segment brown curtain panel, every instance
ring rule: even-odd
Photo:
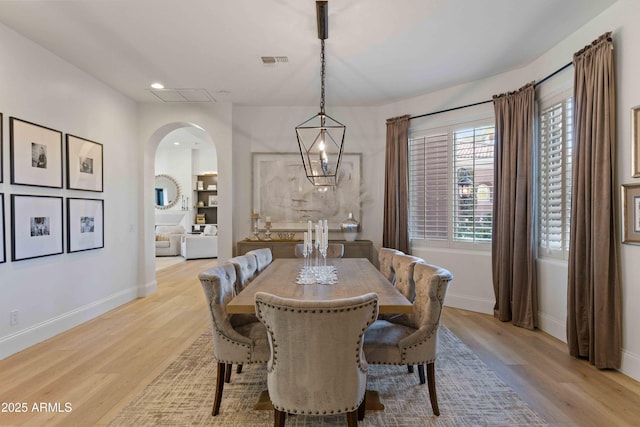
[[[500,321],[512,321],[514,325],[530,329],[537,327],[537,291],[535,273],[535,258],[533,228],[533,150],[535,91],[533,83],[529,83],[518,91],[494,97],[496,143],[494,155],[495,161],[495,176],[493,210],[492,253],[492,269],[495,298],[494,314]]]
[[[397,249],[409,254],[408,215],[408,137],[409,115],[388,119],[387,125],[385,168],[385,188],[383,230],[383,247]]]
[[[615,148],[615,94],[613,49],[611,33],[607,33],[574,55],[574,139],[571,226],[568,272],[567,340],[571,356],[586,358],[598,368],[619,368],[621,360],[621,291],[616,227]]]

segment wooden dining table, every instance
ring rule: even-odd
[[[378,294],[378,301],[379,313],[411,313],[412,305],[366,258],[341,258],[327,259],[325,264],[335,266],[337,270],[337,284],[313,284],[301,285],[296,283],[296,278],[304,264],[304,259],[290,258],[275,259],[265,270],[254,278],[252,282],[230,301],[226,308],[229,314],[255,313],[255,294],[260,291],[270,293],[281,297],[305,300],[328,300],[352,297],[371,292]]]

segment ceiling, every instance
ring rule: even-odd
[[[0,2],[0,21],[138,102],[163,102],[148,89],[152,82],[161,82],[167,88],[196,90],[191,93],[211,102],[230,102],[243,105],[298,106],[320,104],[320,42],[317,38],[315,0],[52,0],[4,1]],[[528,64],[616,1],[611,0],[329,0],[329,38],[326,42],[326,105],[358,106],[378,105],[487,77]],[[285,56],[289,61],[264,65],[261,56]]]

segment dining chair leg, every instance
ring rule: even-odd
[[[409,372],[410,374],[414,372],[414,366],[412,365],[407,365],[408,370],[408,374]]]
[[[420,384],[425,384],[425,375],[424,366],[423,364],[419,364],[418,367],[418,371],[420,382]]]
[[[284,412],[274,408],[274,427],[284,427],[285,425],[286,413]]]
[[[441,415],[440,414],[437,399],[435,377],[435,367],[434,362],[427,364],[427,368],[428,386],[431,404],[433,412],[437,416]]]
[[[215,392],[214,403],[212,411],[212,416],[217,416],[219,412],[224,384],[225,368],[226,364],[219,362],[217,364],[217,370],[216,387]]]
[[[355,410],[347,413],[347,423],[348,427],[357,427],[358,423],[358,411],[357,409]]]
[[[236,371],[238,375],[239,374],[243,371],[242,370],[243,365],[242,364],[238,364],[237,367]]]
[[[366,401],[366,394],[365,397],[361,403],[358,408],[358,420],[360,421],[364,420],[365,415]]]
[[[227,364],[226,367],[225,373],[225,377],[224,381],[227,383],[230,383],[232,367],[232,364]]]

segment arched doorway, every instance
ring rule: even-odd
[[[164,231],[173,230],[186,232],[203,231],[204,226],[197,225],[197,214],[201,215],[205,212],[209,222],[217,227],[217,207],[207,203],[206,207],[194,207],[197,199],[217,198],[217,192],[198,191],[196,177],[204,177],[208,179],[217,179],[217,155],[215,145],[211,143],[205,131],[199,126],[191,125],[176,129],[166,134],[159,143],[155,156],[155,226],[162,226]],[[171,235],[169,240],[156,242],[156,269],[184,261],[180,248],[180,235]],[[210,253],[186,254],[190,256],[207,257],[217,254],[217,239],[206,238],[211,244]],[[211,227],[206,231],[212,231]]]
[[[196,141],[201,149],[216,152],[216,146],[213,140],[206,130],[194,123],[184,122],[174,122],[163,125],[154,132],[145,144],[145,161],[143,191],[144,197],[142,222],[144,226],[142,233],[144,241],[143,257],[144,261],[143,272],[143,280],[144,286],[140,289],[139,296],[143,297],[152,294],[157,288],[157,283],[155,279],[155,234],[156,212],[155,197],[156,155],[161,145],[177,142],[184,143],[189,139],[190,147],[180,154],[182,166],[186,168],[178,173],[178,168],[171,169],[170,165],[172,161],[171,156],[165,156],[163,167],[168,174],[175,176],[180,185],[181,192],[190,199],[175,204],[171,209],[163,209],[164,213],[174,212],[187,231],[193,221],[192,196],[192,177],[200,171],[192,168],[196,165],[201,164],[207,166],[211,163],[190,160],[188,168],[185,164],[186,152],[195,149]]]

